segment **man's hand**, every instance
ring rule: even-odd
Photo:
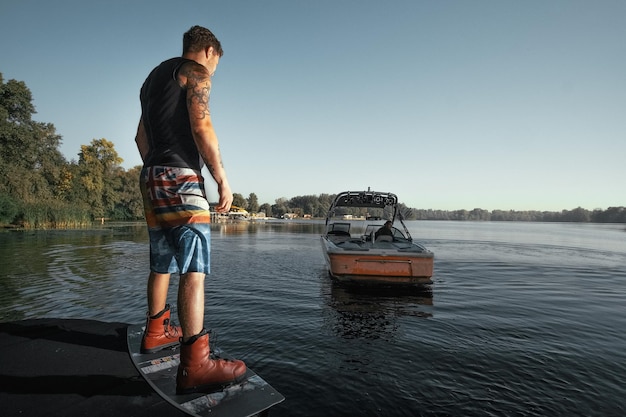
[[[229,186],[227,185],[218,185],[218,191],[220,198],[218,204],[215,208],[216,212],[221,213],[226,213],[230,210],[233,200],[233,196]]]

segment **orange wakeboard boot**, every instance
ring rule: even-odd
[[[207,330],[203,329],[201,333],[191,338],[186,342],[181,342],[180,353],[180,363],[177,373],[176,390],[177,394],[185,394],[195,392],[208,392],[228,385],[234,383],[241,382],[245,377],[247,369],[244,361],[219,358],[213,359],[210,356],[209,337]]]
[[[154,316],[147,315],[147,319],[141,346],[141,353],[152,353],[178,344],[179,340],[182,335],[182,331],[181,327],[172,325],[170,321],[170,306],[168,303],[163,310]]]

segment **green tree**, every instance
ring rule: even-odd
[[[473,221],[489,221],[491,216],[489,212],[486,210],[478,208],[475,208],[469,212],[467,216],[467,219]]]
[[[251,213],[257,213],[259,210],[259,205],[257,195],[254,193],[250,193],[248,198],[247,201],[247,210]]]
[[[16,223],[34,227],[47,227],[51,225],[68,225],[67,217],[77,214],[76,210],[63,201],[63,193],[58,193],[64,167],[68,164],[58,148],[62,138],[57,134],[53,125],[34,121],[31,116],[36,113],[32,100],[32,95],[24,82],[13,80],[5,82],[0,73],[0,193],[3,197],[3,206],[11,209],[6,211],[1,221]],[[13,219],[8,218],[14,214]]]
[[[273,217],[273,215],[271,205],[267,204],[269,203],[265,203],[261,205],[259,210],[264,213],[266,217]]]
[[[121,188],[120,164],[122,160],[114,149],[114,144],[106,139],[93,139],[90,145],[81,145],[81,150],[79,154],[78,175],[79,196],[92,208],[92,218],[112,217],[116,206],[119,201],[119,196],[116,191]]]
[[[122,170],[116,171],[119,178],[118,187],[115,191],[117,195],[114,212],[111,217],[118,220],[138,220],[144,218],[143,204],[139,184],[139,178],[142,166],[136,166],[127,171]]]
[[[12,223],[15,218],[19,212],[19,208],[17,202],[9,196],[4,194],[0,194],[0,224],[7,224]]]
[[[232,205],[236,206],[240,208],[245,209],[247,208],[247,201],[243,196],[242,194],[238,193],[233,193],[233,200]]]
[[[326,194],[320,194],[318,199],[319,205],[316,212],[312,213],[315,217],[323,218],[326,217],[329,208],[336,195]]]
[[[286,198],[279,198],[275,200],[275,204],[271,206],[271,210],[273,214],[273,215],[279,218],[290,211],[289,209],[288,202]]]
[[[590,222],[591,214],[586,210],[580,207],[577,208],[571,211],[565,210],[562,211],[562,221],[569,222]]]
[[[32,115],[36,112],[32,100],[32,94],[23,81],[11,80],[5,83],[0,72],[0,192],[3,192],[20,201],[29,202],[49,200],[56,196],[53,191],[59,180],[62,167],[66,162],[58,148],[61,142],[61,137],[57,134],[53,125],[32,121]]]
[[[626,207],[610,207],[606,210],[594,210],[592,217],[592,221],[602,223],[626,223]]]
[[[35,113],[35,109],[32,103],[32,96],[30,91],[22,81],[11,80],[4,84],[2,75],[0,73],[0,169],[7,166],[29,166],[28,162],[35,153],[35,141],[30,132],[31,118],[33,113]]]

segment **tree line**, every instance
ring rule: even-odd
[[[127,170],[121,166],[122,158],[118,155],[112,142],[104,138],[94,139],[87,145],[81,145],[77,160],[67,161],[59,149],[62,139],[52,124],[32,120],[36,113],[31,92],[23,81],[9,80],[5,83],[0,72],[0,224],[28,228],[54,228],[79,227],[106,220],[132,221],[143,219],[143,207],[138,182],[141,167],[137,166]],[[415,220],[543,221],[596,222],[626,223],[626,208],[620,207],[590,211],[580,208],[555,212],[483,210],[479,209],[450,211],[413,209],[401,204],[401,209],[406,219]],[[246,210],[253,215],[261,211],[268,217],[282,218],[287,214],[303,217],[323,218],[335,196],[331,194],[308,195],[276,199],[274,204],[266,203],[260,204],[255,193],[250,193],[247,197],[235,192],[233,204]],[[356,211],[357,216],[366,214]]]

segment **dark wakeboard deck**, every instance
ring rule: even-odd
[[[176,407],[190,415],[199,417],[208,416],[248,417],[267,414],[269,408],[283,401],[284,397],[257,374],[248,368],[245,380],[239,383],[230,385],[220,390],[208,393],[197,393],[181,395],[176,395],[176,376],[179,363],[179,346],[148,354],[140,354],[140,348],[144,325],[129,325],[127,334],[128,348],[131,359],[141,375],[161,397]],[[217,349],[219,357],[228,357]]]

